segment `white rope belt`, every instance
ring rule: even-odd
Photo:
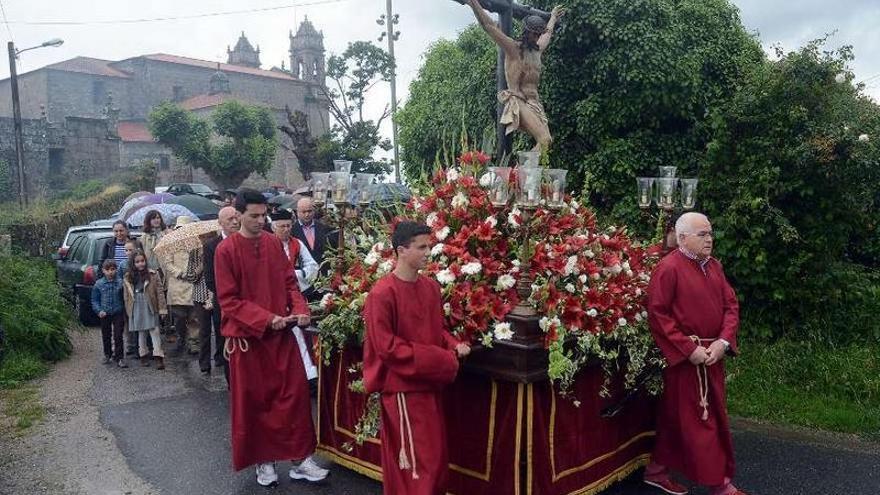
[[[228,361],[230,356],[238,349],[243,353],[247,353],[249,349],[249,345],[246,338],[236,337],[230,337],[225,340],[223,354],[225,359]]]
[[[412,469],[412,479],[420,479],[417,470],[417,465],[412,436],[412,429],[408,413],[406,398],[403,392],[396,393],[397,399],[399,416],[400,428],[401,448],[399,454],[399,466],[401,470],[405,470]],[[407,440],[409,444],[409,454],[412,459],[412,466],[407,457],[406,446]]]
[[[709,387],[708,370],[706,364],[698,364],[696,368],[698,379],[698,387],[700,399],[699,406],[703,408],[703,412],[701,416],[701,421],[707,421],[709,414],[708,408],[709,404],[708,399]],[[718,339],[706,338],[700,338],[695,335],[690,336],[690,338],[696,345],[701,345],[705,342],[710,344]]]

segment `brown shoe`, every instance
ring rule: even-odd
[[[140,363],[142,367],[148,367],[150,364],[150,360],[149,356],[144,356],[140,357]]]
[[[159,370],[164,370],[165,368],[164,362],[164,358],[162,357],[156,357],[157,363],[156,369]]]
[[[645,479],[643,480],[645,484],[655,487],[670,495],[688,495],[688,489],[680,484],[667,477],[667,478],[658,480],[656,479]]]
[[[174,334],[167,334],[166,337],[166,342],[170,344],[172,343],[176,343],[178,339],[176,335]]]

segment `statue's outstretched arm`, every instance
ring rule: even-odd
[[[545,33],[540,36],[537,42],[540,51],[544,51],[549,45],[558,20],[564,13],[564,11],[561,6],[557,6],[552,10],[550,19],[546,27]]]
[[[518,43],[506,35],[502,32],[491,18],[487,12],[483,9],[478,0],[467,0],[467,4],[471,7],[480,25],[483,29],[508,55],[512,53],[518,53]]]

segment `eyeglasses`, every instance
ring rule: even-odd
[[[687,233],[684,235],[690,235],[702,238],[710,237],[714,239],[715,237],[714,233],[711,231],[699,231],[701,232],[693,233]]]

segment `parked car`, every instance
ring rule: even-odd
[[[100,231],[86,231],[76,236],[63,256],[59,256],[56,260],[57,277],[62,290],[62,294],[74,305],[75,311],[80,322],[85,325],[97,325],[98,319],[91,307],[91,291],[95,282],[101,275],[99,265],[102,247],[113,235],[112,230],[105,229]],[[140,237],[140,232],[132,232],[133,237]]]
[[[168,186],[165,192],[177,196],[188,194],[194,194],[214,200],[218,200],[222,199],[218,194],[209,187],[203,184],[195,183],[176,183]]]
[[[112,222],[107,225],[99,225],[94,222],[88,225],[75,226],[68,228],[64,238],[59,245],[57,252],[56,260],[64,258],[68,252],[71,245],[78,237],[85,235],[91,232],[112,232]]]

